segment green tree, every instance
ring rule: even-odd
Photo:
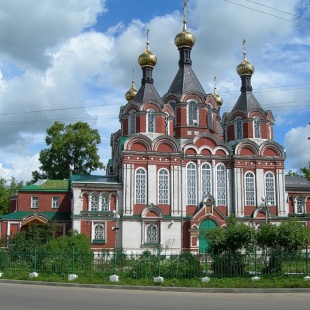
[[[301,169],[302,175],[310,181],[310,163],[309,161],[308,167],[305,167]]]
[[[44,245],[50,240],[54,238],[55,234],[57,231],[57,227],[52,224],[46,224],[42,225],[30,225],[25,229],[22,230],[15,234],[10,236],[8,242],[9,249],[15,252],[22,252],[32,250],[35,248],[40,248]]]
[[[263,248],[268,249],[275,250],[279,250],[287,252],[296,252],[300,250],[305,248],[310,241],[310,229],[296,219],[291,219],[284,221],[278,226],[271,224],[263,224],[260,229],[256,234],[256,239],[257,245]]]
[[[216,253],[226,253],[235,254],[239,253],[243,249],[248,250],[252,248],[254,243],[255,229],[243,223],[237,221],[237,220],[233,215],[227,219],[227,229],[218,228],[220,227],[208,231],[206,236],[210,243],[210,250]]]
[[[300,175],[296,172],[291,170],[289,170],[287,174],[287,176],[298,176]]]
[[[17,182],[15,178],[13,177],[9,180],[7,180],[1,177],[0,180],[0,215],[8,213],[10,197],[13,195],[15,195],[18,189],[23,186],[23,182]]]
[[[59,179],[70,178],[70,172],[78,174],[88,174],[97,169],[104,169],[104,165],[100,161],[97,145],[100,144],[101,140],[98,130],[91,129],[88,123],[82,122],[77,122],[73,124],[66,125],[56,121],[51,127],[47,129],[47,135],[45,139],[47,147],[40,152],[39,159],[41,164],[40,168],[40,172],[36,171],[32,172],[33,182],[37,181],[40,178]]]

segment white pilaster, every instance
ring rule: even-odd
[[[148,205],[152,204],[152,203],[156,205],[157,203],[157,184],[158,180],[156,170],[156,165],[150,164],[148,166],[147,178],[148,176],[147,189],[147,201]]]

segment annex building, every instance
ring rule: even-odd
[[[274,120],[272,111],[264,109],[264,102],[258,102],[253,93],[251,83],[255,68],[247,59],[245,49],[237,70],[241,83],[240,93],[231,112],[221,115],[220,110],[223,102],[216,89],[206,92],[192,69],[191,51],[195,43],[195,36],[187,30],[186,16],[183,22],[183,29],[174,39],[179,54],[177,58],[179,68],[163,96],[159,95],[155,87],[152,74],[158,60],[151,50],[147,40],[145,51],[137,58],[143,74],[141,84],[137,91],[133,83],[126,95],[126,102],[119,112],[120,129],[110,136],[111,155],[105,176],[89,175],[72,175],[71,180],[43,180],[39,183],[22,188],[11,200],[10,214],[1,217],[1,238],[5,237],[34,223],[52,222],[59,226],[64,234],[73,229],[88,235],[94,249],[121,247],[126,251],[141,251],[158,247],[177,251],[188,249],[193,252],[205,251],[208,241],[198,232],[216,227],[225,227],[227,217],[233,214],[240,220],[256,228],[267,221],[276,224],[290,217],[296,217],[310,227],[310,182],[303,178],[285,176],[285,152],[282,146],[274,140],[273,128]]]

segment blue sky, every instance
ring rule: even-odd
[[[126,104],[124,95],[131,85],[133,68],[136,88],[140,87],[141,71],[136,59],[145,50],[146,30],[150,29],[149,39],[151,50],[159,59],[153,73],[155,86],[161,96],[166,93],[178,69],[178,51],[174,44],[174,36],[182,30],[183,10],[183,0],[88,0],[74,1],[52,0],[12,0],[0,2],[0,176],[8,179],[13,176],[19,180],[31,180],[31,172],[39,167],[38,152],[45,147],[44,141],[46,130],[56,120],[67,123],[86,120],[101,133],[102,142],[98,150],[104,164],[111,156],[109,143],[110,135],[120,127],[118,116],[120,106]],[[275,118],[275,140],[285,147],[287,153],[286,170],[298,171],[302,167],[307,166],[310,159],[310,125],[310,9],[307,0],[282,0],[280,9],[278,0],[207,0],[188,0],[187,11],[187,28],[197,37],[192,53],[193,69],[207,93],[213,92],[213,78],[217,75],[217,91],[225,100],[221,112],[230,112],[240,93],[240,79],[236,72],[236,67],[242,60],[242,40],[246,39],[247,59],[256,67],[252,79],[253,92],[263,108],[272,110]]]

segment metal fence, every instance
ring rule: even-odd
[[[32,251],[24,252],[6,251],[0,252],[0,272],[9,275],[15,275],[25,273],[37,272],[41,274],[65,276],[69,274],[110,276],[114,274],[124,277],[136,279],[149,278],[161,276],[165,278],[195,278],[207,276],[210,277],[251,277],[261,275],[266,275],[291,276],[295,275],[306,276],[309,274],[309,259],[308,248],[299,253],[288,253],[276,251],[269,252],[265,251],[257,251],[253,253],[235,254],[216,254],[212,253],[198,254],[192,254],[188,252],[183,252],[179,254],[163,252],[159,250],[151,251],[146,251],[141,254],[123,252],[120,248],[113,252],[105,251],[95,253],[91,252],[84,253],[76,252],[74,248],[64,252],[47,253],[40,250],[35,249]]]

